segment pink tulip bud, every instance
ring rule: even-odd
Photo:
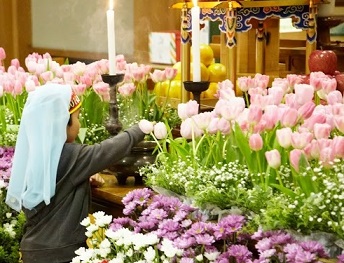
[[[101,81],[102,82],[98,82],[94,84],[93,83],[93,88],[96,94],[97,93],[103,102],[110,98],[110,88],[109,84]],[[83,85],[86,87],[86,86],[84,83]]]
[[[269,81],[269,75],[264,75],[259,73],[255,73],[257,74],[254,77],[254,86],[257,87],[264,89],[266,89],[268,87]]]
[[[334,115],[334,123],[336,128],[342,133],[344,133],[344,116],[340,115],[336,115],[335,117]]]
[[[165,123],[161,122],[159,122],[154,125],[154,133],[155,137],[159,140],[163,139],[167,137],[167,129]]]
[[[263,141],[261,135],[257,133],[253,134],[252,134],[249,139],[249,144],[250,148],[254,151],[258,151],[262,149],[263,145]]]
[[[231,132],[231,126],[229,121],[223,118],[220,118],[218,121],[217,126],[218,129],[222,134],[227,135],[225,134],[230,134]]]
[[[192,139],[192,135],[193,136],[196,138],[202,136],[203,132],[196,126],[194,122],[191,118],[186,118],[181,124],[180,129],[180,133],[182,137],[188,139]]]
[[[146,134],[151,134],[149,133],[153,132],[154,128],[153,123],[145,119],[141,120],[140,120],[138,125],[142,132]]]
[[[157,83],[158,82],[162,82],[166,80],[167,80],[166,73],[165,71],[156,69],[152,72],[154,73],[150,73],[150,76],[153,82]]]
[[[265,152],[265,156],[267,160],[269,166],[270,166],[275,169],[278,169],[280,167],[281,163],[281,156],[279,151],[275,149],[273,149],[273,150]]]
[[[290,156],[289,154],[290,162],[291,166],[295,169],[296,172],[299,172],[299,166],[300,160],[302,155],[304,154],[302,150],[298,149],[294,149],[290,151]]]
[[[136,88],[134,84],[135,83],[129,82],[131,83],[125,83],[118,88],[118,90],[119,94],[120,94],[125,97],[127,97],[131,96],[134,92]]]
[[[259,106],[255,105],[251,105],[249,108],[247,118],[247,120],[250,124],[254,124],[252,125],[259,123],[259,122],[261,119],[263,112],[261,108]]]

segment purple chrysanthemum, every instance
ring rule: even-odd
[[[234,258],[236,263],[245,263],[249,261],[247,260],[250,260],[252,256],[252,254],[245,245],[233,245],[228,248],[228,255],[233,258]]]

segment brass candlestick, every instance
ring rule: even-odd
[[[208,81],[202,81],[198,82],[190,81],[184,81],[184,89],[192,93],[193,95],[194,100],[196,100],[199,105],[199,113],[200,111],[200,96],[202,92],[208,89],[210,82]]]
[[[109,111],[109,118],[105,125],[105,127],[112,136],[114,136],[118,134],[122,129],[122,124],[119,119],[118,117],[118,113],[117,96],[116,97],[117,91],[117,84],[121,82],[122,82],[123,78],[124,78],[124,74],[119,74],[113,75],[105,74],[101,76],[104,82],[109,84],[110,88],[110,92]]]

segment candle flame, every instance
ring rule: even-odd
[[[193,6],[198,6],[198,0],[192,0],[193,4]]]
[[[109,0],[109,9],[112,10],[114,9],[114,0]]]

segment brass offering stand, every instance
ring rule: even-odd
[[[117,96],[116,97],[117,89],[117,84],[123,81],[124,75],[125,74],[117,74],[113,75],[105,74],[101,76],[104,82],[109,84],[110,88],[110,92],[109,111],[109,118],[105,125],[105,127],[112,136],[114,136],[118,134],[122,129],[122,124],[119,119],[118,113]]]

